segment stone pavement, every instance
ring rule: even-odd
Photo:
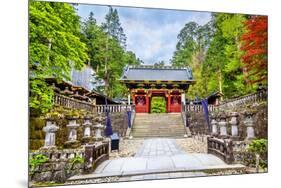
[[[166,156],[168,157],[179,154],[183,154],[186,152],[181,151],[177,145],[174,139],[163,139],[157,138],[159,139],[151,139],[145,140],[143,144],[136,154],[135,157],[159,157]]]
[[[151,139],[145,140],[143,144],[134,157],[119,158],[105,161],[98,166],[94,172],[95,173],[84,175],[78,175],[70,178],[69,181],[74,181],[86,179],[108,177],[116,176],[120,177],[120,181],[142,180],[151,179],[160,179],[182,177],[205,176],[204,170],[214,170],[239,169],[245,166],[236,164],[234,165],[228,165],[214,155],[202,153],[186,153],[180,150],[174,139],[157,138],[155,139]]]

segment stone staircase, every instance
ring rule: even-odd
[[[150,114],[146,113],[142,114],[143,113],[137,113],[135,119],[133,126],[131,135],[135,138],[140,138],[161,137],[183,137],[186,133],[182,118],[180,113],[160,113]]]

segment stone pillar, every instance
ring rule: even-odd
[[[226,128],[227,123],[226,121],[227,117],[226,117],[225,113],[221,113],[219,116],[219,122],[218,124],[220,128],[220,136],[222,137],[226,137],[227,135],[227,126]]]
[[[212,114],[211,117],[211,122],[212,130],[211,134],[214,136],[217,136],[218,134],[218,132],[217,127],[218,129],[217,124],[218,122],[216,120],[217,116],[214,114]]]
[[[131,104],[130,99],[130,92],[128,95],[128,105],[130,105]]]
[[[236,112],[231,112],[229,117],[231,118],[229,122],[229,123],[231,126],[231,136],[234,137],[238,137],[238,122],[239,124],[237,117],[238,117],[238,113]]]
[[[55,135],[57,131],[60,128],[57,126],[56,125],[55,121],[54,121],[50,119],[46,119],[46,125],[43,129],[43,130],[46,134],[45,137],[45,141],[43,149],[44,148],[53,148],[57,147],[55,145]]]
[[[186,105],[185,97],[185,93],[183,92],[181,95],[181,103],[184,105]]]
[[[74,148],[79,147],[80,142],[77,139],[77,129],[79,126],[79,124],[77,124],[77,119],[79,119],[75,117],[66,118],[69,120],[69,122],[66,126],[68,129],[68,140],[69,141],[65,142],[65,147],[70,148]]]
[[[254,124],[253,115],[254,117],[254,112],[245,112],[244,115],[244,124],[246,127],[246,140],[247,140],[255,138]]]

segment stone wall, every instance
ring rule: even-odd
[[[247,150],[248,146],[250,143],[250,141],[246,141],[248,140],[244,141],[234,141],[233,144],[233,151],[234,159],[235,163],[243,164],[250,167],[255,167],[255,162],[256,160],[255,155],[254,153]],[[267,161],[267,153],[266,153],[261,156],[261,160],[268,162]]]
[[[192,135],[193,134],[207,134],[209,133],[207,123],[204,116],[204,112],[203,111],[197,112],[189,111],[191,112],[186,112],[186,114],[188,118],[188,125],[190,129]]]
[[[73,163],[72,159],[76,156],[78,155],[81,157],[85,156],[84,155],[84,149],[67,149],[63,150],[58,150],[38,151],[31,153],[30,154],[30,158],[31,158],[39,154],[42,154],[48,158],[50,159],[46,162],[37,166],[32,172],[30,169],[30,180],[36,182],[53,182],[62,183],[66,181],[66,179],[74,175],[82,173],[84,168],[84,164],[82,163]]]
[[[113,131],[113,132],[117,132],[120,137],[122,137],[126,136],[126,132],[128,125],[128,116],[126,112],[122,112],[118,113],[114,113],[110,114],[110,117],[112,121],[111,120]]]
[[[45,132],[43,132],[43,128],[46,124],[46,120],[42,117],[30,117],[29,124],[29,144],[30,150],[36,150],[43,146],[44,146]],[[113,131],[114,132],[118,133],[119,137],[121,137],[125,136],[128,125],[128,117],[126,112],[116,112],[114,113],[110,113],[110,118]],[[56,145],[58,149],[62,149],[64,148],[64,144],[67,140],[68,136],[68,130],[66,126],[68,124],[68,120],[66,118],[56,117],[55,120],[56,124],[59,128],[57,132],[56,133]],[[82,125],[84,120],[83,121],[82,114],[81,117],[76,122],[80,125],[77,129],[77,140],[82,140],[84,128]],[[100,115],[96,114],[92,114],[93,118],[92,122],[94,126],[98,123]],[[101,114],[102,118],[102,125],[105,125],[105,113]],[[60,112],[60,114],[65,114],[65,112]],[[60,115],[63,116],[65,115]]]

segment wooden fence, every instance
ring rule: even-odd
[[[53,103],[56,105],[62,106],[68,108],[79,109],[83,109],[88,111],[92,111],[94,107],[94,105],[90,103],[83,101],[71,98],[71,97],[66,96],[55,93]]]
[[[83,101],[59,94],[55,93],[53,102],[55,105],[62,106],[68,108],[78,109],[82,109],[93,112],[100,113],[105,113],[106,111],[112,113],[120,112],[129,110],[133,110],[134,106],[132,105],[115,104],[105,105],[94,105],[88,102]]]

